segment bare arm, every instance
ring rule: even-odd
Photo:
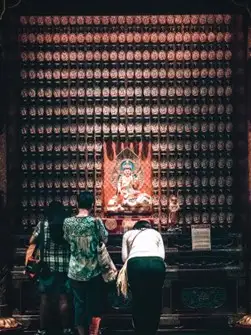
[[[122,241],[122,260],[124,263],[127,259],[129,255],[128,245],[128,241],[127,243],[128,239],[127,234],[124,234]]]
[[[164,261],[165,259],[165,249],[162,237],[159,233],[159,248],[161,259],[162,257]]]
[[[29,244],[33,244],[37,242],[39,238],[40,234],[40,221],[35,228],[29,241]]]

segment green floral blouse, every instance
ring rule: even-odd
[[[108,238],[108,233],[101,219],[96,219],[90,216],[85,217],[73,217],[65,219],[63,228],[64,230],[64,237],[70,245],[71,254],[69,268],[68,277],[74,280],[81,281],[87,281],[101,273],[97,258],[97,253],[98,241],[100,240],[106,243]]]

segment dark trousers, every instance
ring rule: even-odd
[[[162,289],[165,277],[165,265],[163,260],[158,257],[136,257],[129,260],[127,266],[128,280],[132,294],[132,309],[133,318],[136,334],[145,335],[155,335],[158,328],[162,306]]]
[[[73,295],[74,302],[75,318],[75,326],[82,326],[88,328],[90,324],[93,317],[98,317],[102,314],[103,310],[104,295],[103,290],[103,280],[100,274],[99,276],[93,278],[88,281],[76,281],[71,279],[69,281]]]

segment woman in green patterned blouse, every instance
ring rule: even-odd
[[[88,191],[80,192],[78,199],[78,208],[79,212],[76,216],[66,219],[64,223],[64,238],[69,242],[71,253],[68,276],[70,280],[70,285],[73,293],[75,309],[75,323],[78,329],[79,335],[85,335],[89,334],[90,325],[95,323],[96,332],[99,326],[102,302],[102,290],[103,282],[97,256],[97,248],[100,240],[106,243],[108,238],[108,234],[102,221],[91,216],[90,213],[93,207],[94,197],[92,193]]]

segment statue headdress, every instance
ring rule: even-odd
[[[121,166],[121,170],[129,169],[132,170],[134,169],[134,164],[129,160],[124,160],[126,161],[122,162]]]

